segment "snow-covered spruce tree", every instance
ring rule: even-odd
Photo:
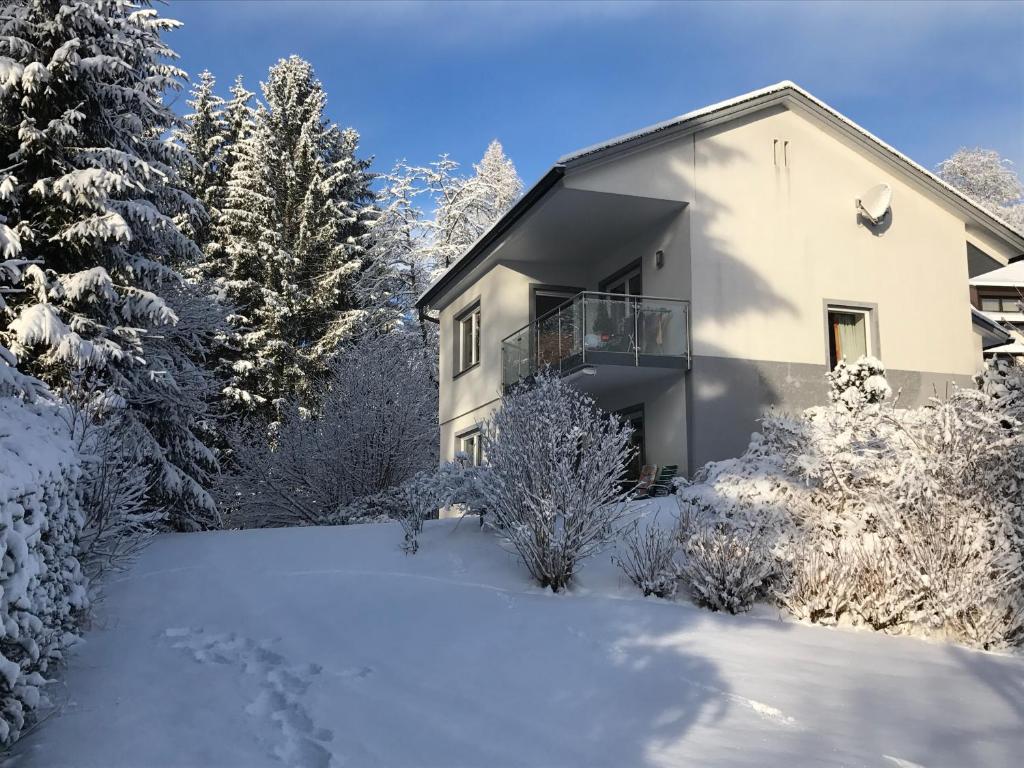
[[[178,26],[144,5],[117,0],[74,4],[38,0],[4,6],[0,47],[5,75],[0,91],[0,150],[9,163],[0,174],[0,209],[8,262],[2,279],[19,292],[7,292],[0,322],[0,338],[20,359],[19,366],[58,388],[83,369],[114,398],[122,398],[127,413],[145,431],[145,460],[154,485],[154,499],[168,509],[189,508],[187,515],[174,523],[187,527],[216,524],[216,510],[194,472],[196,457],[209,454],[190,421],[193,411],[175,409],[166,397],[182,391],[181,372],[160,351],[174,340],[175,310],[163,297],[180,278],[175,268],[199,257],[198,248],[177,226],[182,217],[195,218],[198,205],[181,187],[177,174],[183,149],[164,137],[177,121],[162,99],[165,91],[179,89],[184,73],[167,61],[176,55],[161,41],[161,33]]]
[[[633,429],[613,415],[601,412],[590,397],[570,386],[554,373],[544,372],[528,385],[518,385],[503,396],[500,406],[484,425],[484,451],[489,469],[483,476],[482,491],[487,507],[487,519],[507,540],[539,584],[558,592],[570,583],[580,561],[600,550],[616,536],[615,525],[625,513],[626,503],[621,484],[632,449],[628,441]]]
[[[230,243],[232,219],[225,210],[228,204],[228,186],[243,142],[254,130],[255,112],[253,105],[254,93],[245,88],[242,78],[239,74],[230,90],[230,98],[222,104],[218,126],[221,132],[216,169],[203,201],[209,211],[210,221],[209,238],[201,244],[204,256],[198,272],[205,277],[214,279],[221,283],[230,272],[231,260],[226,247]],[[228,355],[239,346],[237,339],[230,339]]]
[[[374,212],[367,162],[356,156],[359,135],[352,129],[342,130],[325,120],[326,94],[308,62],[294,56],[274,64],[262,88],[266,104],[257,108],[253,129],[237,146],[224,213],[229,270],[224,284],[237,305],[241,347],[233,366],[234,378],[224,392],[243,408],[255,409],[272,419],[275,406],[296,395],[306,401],[313,400],[329,360],[341,344],[352,339],[363,318],[353,286],[365,263],[367,234]]]
[[[219,497],[231,524],[249,527],[304,524],[333,524],[347,521],[337,511],[357,500],[400,484],[437,463],[437,391],[423,367],[429,365],[412,339],[400,333],[364,338],[343,349],[330,363],[320,410],[311,414],[290,403],[283,413],[269,445],[259,423],[248,424],[233,440],[233,473],[224,477]]]
[[[224,102],[215,92],[215,78],[208,70],[200,73],[198,82],[193,86],[187,104],[192,111],[185,115],[183,125],[175,134],[187,153],[183,157],[179,173],[184,190],[203,205],[193,217],[186,220],[186,231],[200,249],[204,249],[210,239],[212,226],[219,216],[226,190],[222,162],[226,132],[223,112]]]
[[[1009,160],[1001,157],[995,150],[964,147],[938,165],[936,171],[941,178],[993,212],[1018,230],[1024,232],[1024,185]]]

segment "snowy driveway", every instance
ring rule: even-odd
[[[837,631],[761,618],[719,616],[685,605],[637,598],[603,555],[584,570],[575,594],[555,596],[532,588],[513,559],[474,524],[445,521],[429,524],[417,556],[399,553],[396,524],[160,536],[131,571],[111,584],[97,621],[55,696],[62,709],[17,746],[11,764],[19,768],[291,767],[615,766],[1019,766],[1024,752],[1024,659],[862,632]]]

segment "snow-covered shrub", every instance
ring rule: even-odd
[[[312,525],[337,523],[337,511],[359,499],[399,485],[423,470],[437,465],[437,392],[430,375],[433,364],[409,338],[400,334],[364,339],[341,352],[333,361],[317,414],[292,405],[286,409],[268,441],[266,427],[255,421],[243,427],[232,439],[231,471],[224,476],[217,493],[220,504],[232,525],[251,527],[301,524]]]
[[[383,491],[360,498],[338,509],[332,517],[332,524],[343,524],[384,518],[397,519],[404,514],[407,501],[405,487],[414,484],[426,495],[438,504],[426,518],[436,517],[439,508],[457,505],[469,512],[479,511],[484,507],[480,489],[480,476],[485,469],[457,461],[440,465],[436,470],[422,471],[402,485],[388,488]]]
[[[672,534],[661,529],[654,519],[641,529],[640,520],[635,520],[623,533],[618,546],[619,553],[615,558],[615,562],[637,588],[646,596],[652,595],[670,599],[676,592],[678,581],[677,567],[675,560],[677,545]]]
[[[723,522],[708,524],[688,516],[682,509],[677,535],[681,549],[679,573],[692,592],[697,602],[714,610],[736,613],[748,610],[757,599],[763,597],[776,572],[776,565],[761,533],[756,530]]]
[[[867,404],[877,404],[887,399],[892,393],[885,377],[885,367],[878,359],[868,356],[863,356],[856,361],[851,363],[841,359],[832,371],[825,375],[829,384],[829,395],[831,402],[843,405],[849,410],[856,410]]]
[[[83,524],[78,543],[78,556],[93,588],[99,586],[106,571],[125,567],[157,531],[164,527],[167,519],[166,510],[153,504],[149,494],[153,487],[145,455],[145,434],[125,412],[123,402],[96,389],[94,385],[78,380],[62,393],[65,401],[64,416],[84,469],[80,485]]]
[[[78,620],[87,606],[86,583],[76,555],[76,540],[83,521],[76,487],[82,477],[82,468],[71,436],[58,405],[44,399],[32,400],[0,396],[0,745],[8,745],[18,737],[28,717],[42,702],[42,688],[75,638]]]
[[[980,390],[995,399],[998,407],[1008,411],[1017,419],[1024,419],[1024,365],[1004,359],[989,360],[984,369],[976,378]]]
[[[810,409],[798,418],[770,415],[742,458],[706,466],[695,484],[680,491],[682,502],[697,506],[716,523],[759,532],[784,580],[776,586],[782,602],[797,616],[819,622],[861,624],[884,630],[941,636],[987,648],[1018,642],[1024,634],[1024,586],[1021,582],[1024,505],[1019,458],[1024,449],[1022,423],[991,397],[981,392],[955,389],[948,398],[918,409],[900,410],[862,401],[852,412],[847,398],[829,407]]]
[[[551,372],[543,372],[528,384],[516,386],[503,396],[500,407],[485,423],[483,445],[488,467],[481,484],[489,522],[503,535],[539,584],[558,592],[570,582],[580,561],[598,551],[615,536],[615,525],[625,512],[625,498],[619,487],[631,452],[629,441],[632,429],[613,415],[601,412],[590,397],[573,388]]]

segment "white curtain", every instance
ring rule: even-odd
[[[852,362],[867,354],[866,331],[865,315],[858,313],[843,313],[833,313],[833,325],[837,347],[837,358]]]

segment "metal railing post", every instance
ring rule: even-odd
[[[561,347],[562,335],[562,327],[561,308],[558,309],[557,326],[557,344],[558,362],[559,374],[562,370],[562,363],[563,359]]]
[[[639,306],[638,299],[633,298],[634,332],[634,359],[635,367],[639,367],[639,344],[640,340],[639,333]]]
[[[583,293],[581,297],[581,313],[582,323],[580,331],[581,353],[581,363],[585,365],[586,359],[586,303],[586,293]]]

